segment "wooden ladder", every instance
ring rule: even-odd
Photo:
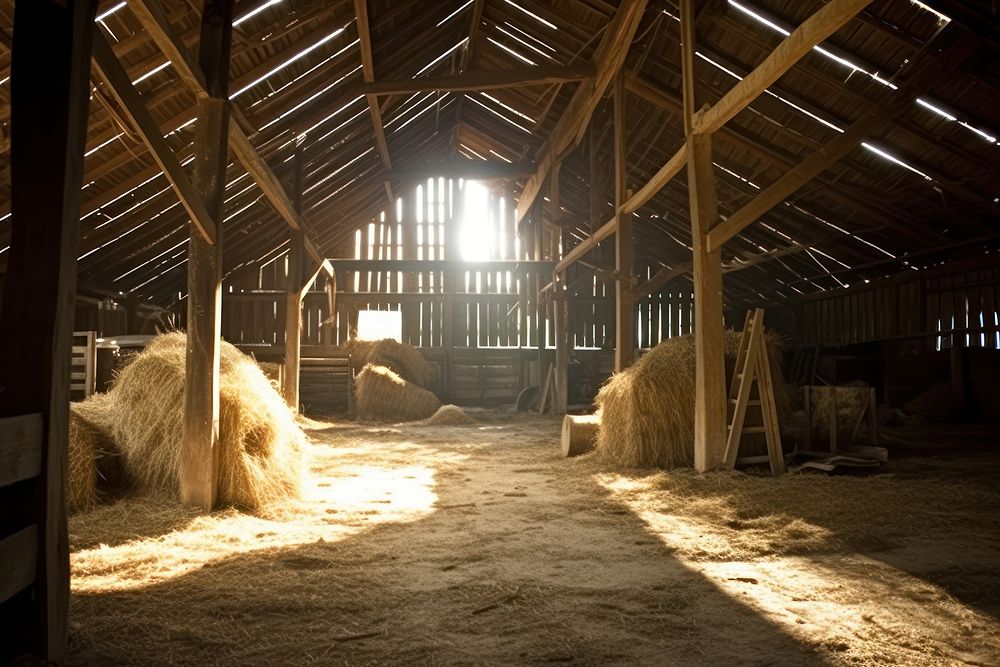
[[[759,308],[747,312],[729,392],[729,405],[732,417],[730,422],[725,453],[725,468],[732,469],[738,464],[747,464],[769,462],[772,474],[779,477],[785,470],[771,373],[763,323],[764,310]],[[744,435],[764,433],[767,444],[767,455],[738,458],[740,443]],[[763,425],[745,425],[747,406],[759,406],[763,419]],[[755,384],[758,398],[750,399]]]

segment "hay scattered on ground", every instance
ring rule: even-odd
[[[352,356],[354,369],[360,369],[370,364],[389,368],[405,380],[425,388],[429,388],[434,378],[434,369],[418,350],[408,345],[400,343],[392,339],[385,339],[377,341],[368,341],[357,339],[351,339],[340,348]]]
[[[596,399],[602,423],[598,433],[596,450],[598,457],[613,465],[627,467],[687,467],[693,465],[693,448],[695,385],[695,343],[692,335],[667,339],[641,357],[632,367],[611,377],[601,389]],[[787,413],[788,397],[781,371],[781,340],[775,332],[766,335],[778,414]],[[729,330],[725,334],[726,378],[730,379],[742,333]]]
[[[452,425],[457,426],[473,424],[476,421],[461,408],[455,405],[447,404],[441,406],[431,417],[421,422],[422,424],[440,426],[447,426]]]
[[[254,361],[228,343],[222,343],[220,386],[219,503],[257,511],[274,500],[299,494],[303,467],[304,436],[283,400]],[[156,337],[120,374],[109,393],[113,408],[111,435],[124,452],[127,474],[144,491],[160,491],[176,497],[179,490],[178,471],[184,419],[184,391],[186,340],[185,333],[176,332]]]
[[[369,364],[365,366],[357,376],[354,382],[356,414],[358,419],[366,421],[411,421],[429,418],[441,407],[440,401],[432,392],[404,379],[387,367]]]
[[[118,492],[124,484],[122,453],[113,440],[110,431],[113,407],[109,394],[97,393],[82,402],[71,403],[70,408],[66,494],[69,513],[93,509],[104,498]]]

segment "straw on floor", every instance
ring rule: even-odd
[[[340,348],[351,355],[354,369],[359,369],[370,364],[388,368],[404,379],[423,388],[429,388],[434,378],[434,369],[418,350],[408,345],[400,343],[392,339],[384,339],[376,341],[368,341],[357,339],[350,339]]]
[[[632,367],[611,377],[602,387],[596,399],[601,422],[597,437],[596,455],[612,465],[623,467],[655,467],[672,468],[693,466],[693,448],[695,385],[695,360],[694,337],[687,335],[666,340],[641,357]],[[775,332],[768,332],[766,337],[779,419],[787,411],[788,397],[781,371],[781,340]],[[742,333],[730,330],[725,334],[726,380],[731,376]]]
[[[221,349],[219,451],[219,503],[257,511],[271,501],[299,494],[304,466],[303,451],[305,439],[292,414],[271,383],[253,360],[224,341]],[[112,406],[111,435],[124,453],[126,473],[139,489],[177,495],[180,447],[183,435],[186,338],[184,333],[174,332],[156,337],[118,376],[109,394]]]
[[[365,366],[357,376],[354,383],[356,412],[358,419],[365,421],[412,421],[430,418],[441,407],[441,403],[432,392],[404,379],[390,368],[370,364]]]
[[[91,509],[104,499],[120,492],[125,484],[122,453],[113,440],[110,431],[112,405],[109,394],[98,393],[81,402],[71,403],[70,409],[66,490],[68,512],[72,513]]]
[[[447,404],[442,406],[430,417],[422,421],[421,424],[439,426],[459,426],[472,424],[476,421],[457,405]]]

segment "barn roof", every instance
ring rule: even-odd
[[[719,212],[727,217],[842,131],[879,109],[893,107],[894,115],[842,159],[724,245],[727,297],[742,302],[784,300],[946,260],[981,255],[997,245],[1000,111],[996,19],[974,4],[951,0],[876,0],[802,60],[716,134],[714,149]],[[229,89],[236,122],[279,179],[289,182],[297,149],[304,163],[303,212],[320,253],[335,257],[340,244],[408,188],[431,165],[486,161],[481,167],[512,173],[515,197],[581,81],[563,80],[474,92],[417,91],[366,96],[366,79],[389,90],[415,80],[528,66],[584,76],[618,4],[601,0],[370,0],[360,22],[353,1],[244,0],[237,3]],[[184,290],[188,214],[108,86],[94,76],[81,215],[80,286],[97,294],[129,294],[165,306]],[[625,134],[629,188],[641,187],[682,145],[679,9],[672,0],[650,0],[625,58],[628,111]],[[784,36],[823,5],[815,0],[715,0],[699,4],[695,69],[699,99],[713,103],[765,58]],[[194,154],[195,93],[144,28],[133,2],[104,1],[97,21],[170,148],[187,169]],[[241,162],[234,159],[227,172],[224,254],[227,274],[284,252],[288,229]],[[686,179],[679,176],[633,215],[638,263],[671,268],[691,260]],[[590,150],[598,151],[598,165],[611,165],[610,112],[598,105],[592,126],[595,141],[584,140],[561,164],[559,210],[547,202],[544,215],[574,238],[585,238],[591,227]],[[199,2],[159,0],[174,31],[189,48],[197,46]],[[10,238],[9,139],[0,144],[0,270]],[[0,99],[8,102],[13,1],[0,2]],[[8,103],[0,110],[0,131],[10,136]],[[372,122],[382,126],[386,145],[380,147]],[[601,195],[612,196],[610,170]],[[609,217],[613,203],[601,203]]]

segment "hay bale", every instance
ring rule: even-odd
[[[368,341],[357,339],[350,339],[340,349],[351,355],[354,368],[362,368],[370,364],[389,368],[405,380],[425,388],[429,388],[434,379],[434,369],[418,350],[411,346],[400,343],[392,339],[385,339],[377,341]]]
[[[257,364],[230,344],[223,342],[221,347],[220,382],[219,503],[257,511],[271,501],[300,494],[305,436],[294,421],[294,416]],[[124,452],[127,473],[141,489],[177,495],[179,491],[179,457],[183,434],[186,337],[181,331],[157,336],[119,375],[110,394],[113,405],[111,434]]]
[[[68,462],[66,482],[66,496],[68,512],[72,513],[91,509],[97,505],[101,498],[99,487],[104,476],[99,471],[99,460],[110,456],[115,449],[108,429],[110,402],[108,394],[95,394],[85,401],[70,404],[68,443]]]
[[[589,452],[594,448],[598,431],[600,426],[600,415],[565,415],[563,422],[561,436],[561,449],[564,457],[577,456]]]
[[[695,382],[695,344],[691,335],[667,339],[641,357],[633,366],[612,376],[602,387],[596,399],[601,422],[597,437],[596,451],[599,457],[612,465],[626,467],[688,467],[693,465]],[[766,337],[773,380],[776,405],[779,417],[788,410],[789,401],[781,370],[781,339],[775,332],[767,332]],[[731,377],[742,333],[730,330],[725,334],[725,353],[727,365],[727,379]]]
[[[441,406],[431,417],[421,422],[422,424],[440,426],[457,426],[473,424],[475,420],[459,407],[455,405],[447,404]]]
[[[371,421],[411,421],[429,418],[441,407],[441,403],[433,393],[415,384],[404,379],[387,367],[369,364],[365,366],[355,379],[355,403],[357,416],[360,420]]]

